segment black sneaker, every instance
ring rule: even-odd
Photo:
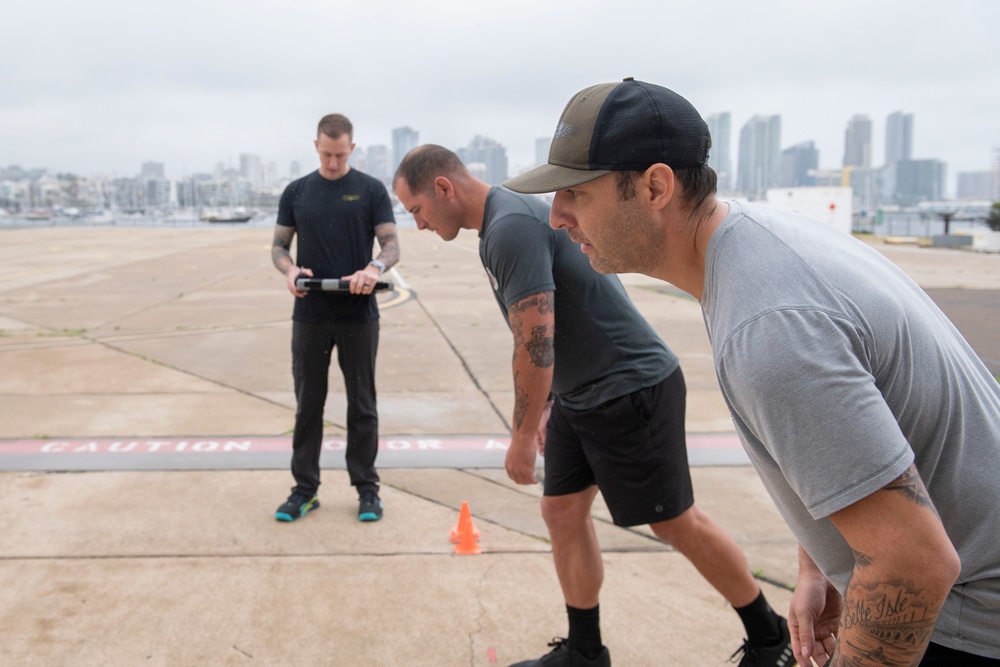
[[[369,490],[361,492],[360,496],[358,516],[359,521],[366,522],[377,521],[381,519],[383,515],[383,510],[381,501],[376,491]]]
[[[776,644],[765,646],[757,645],[745,640],[743,645],[730,657],[729,661],[733,663],[742,652],[742,657],[739,662],[739,667],[790,667],[796,664],[793,654],[787,622],[784,617],[779,617],[779,624],[781,631],[781,638]]]
[[[589,659],[579,652],[569,647],[566,639],[556,638],[547,645],[554,647],[552,651],[538,659],[523,661],[510,665],[510,667],[610,667],[611,663],[608,649],[602,646],[602,650],[595,658]]]
[[[289,496],[288,500],[279,507],[275,515],[276,520],[281,521],[290,522],[300,518],[311,511],[320,507],[320,503],[316,494],[310,495],[298,493],[294,493]]]

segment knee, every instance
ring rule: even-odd
[[[696,506],[692,506],[676,517],[665,521],[650,524],[650,528],[659,539],[671,545],[676,547],[686,539],[691,537],[698,529],[699,524],[700,512]]]
[[[551,533],[555,529],[562,527],[579,525],[589,518],[590,505],[580,493],[563,496],[543,496],[541,500],[541,510],[542,516]]]

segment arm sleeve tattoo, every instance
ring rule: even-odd
[[[377,258],[384,263],[387,269],[391,268],[399,261],[400,255],[400,251],[395,223],[389,222],[378,224],[375,228],[376,237],[379,243],[380,251]]]
[[[283,274],[287,273],[289,268],[295,264],[290,254],[290,249],[292,240],[295,234],[295,228],[282,225],[276,225],[275,228],[271,251],[272,261],[275,267]]]

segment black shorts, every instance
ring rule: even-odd
[[[546,430],[544,492],[545,496],[560,496],[580,492],[595,484],[599,486],[616,525],[631,526],[654,523],[675,518],[691,507],[694,501],[687,456],[685,434],[685,409],[686,387],[680,367],[658,384],[624,395],[593,408],[577,411],[554,403]]]

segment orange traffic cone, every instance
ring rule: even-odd
[[[459,521],[458,531],[459,541],[454,548],[455,553],[461,555],[475,555],[483,553],[477,543],[478,532],[474,527],[467,503],[463,501],[463,506]]]
[[[480,533],[473,525],[471,519],[471,515],[469,506],[467,502],[463,501],[460,512],[459,520],[457,525],[451,528],[450,533],[450,542],[457,544],[461,541],[461,533],[465,521],[468,521],[468,525],[473,526],[472,529],[475,540],[479,541]]]

